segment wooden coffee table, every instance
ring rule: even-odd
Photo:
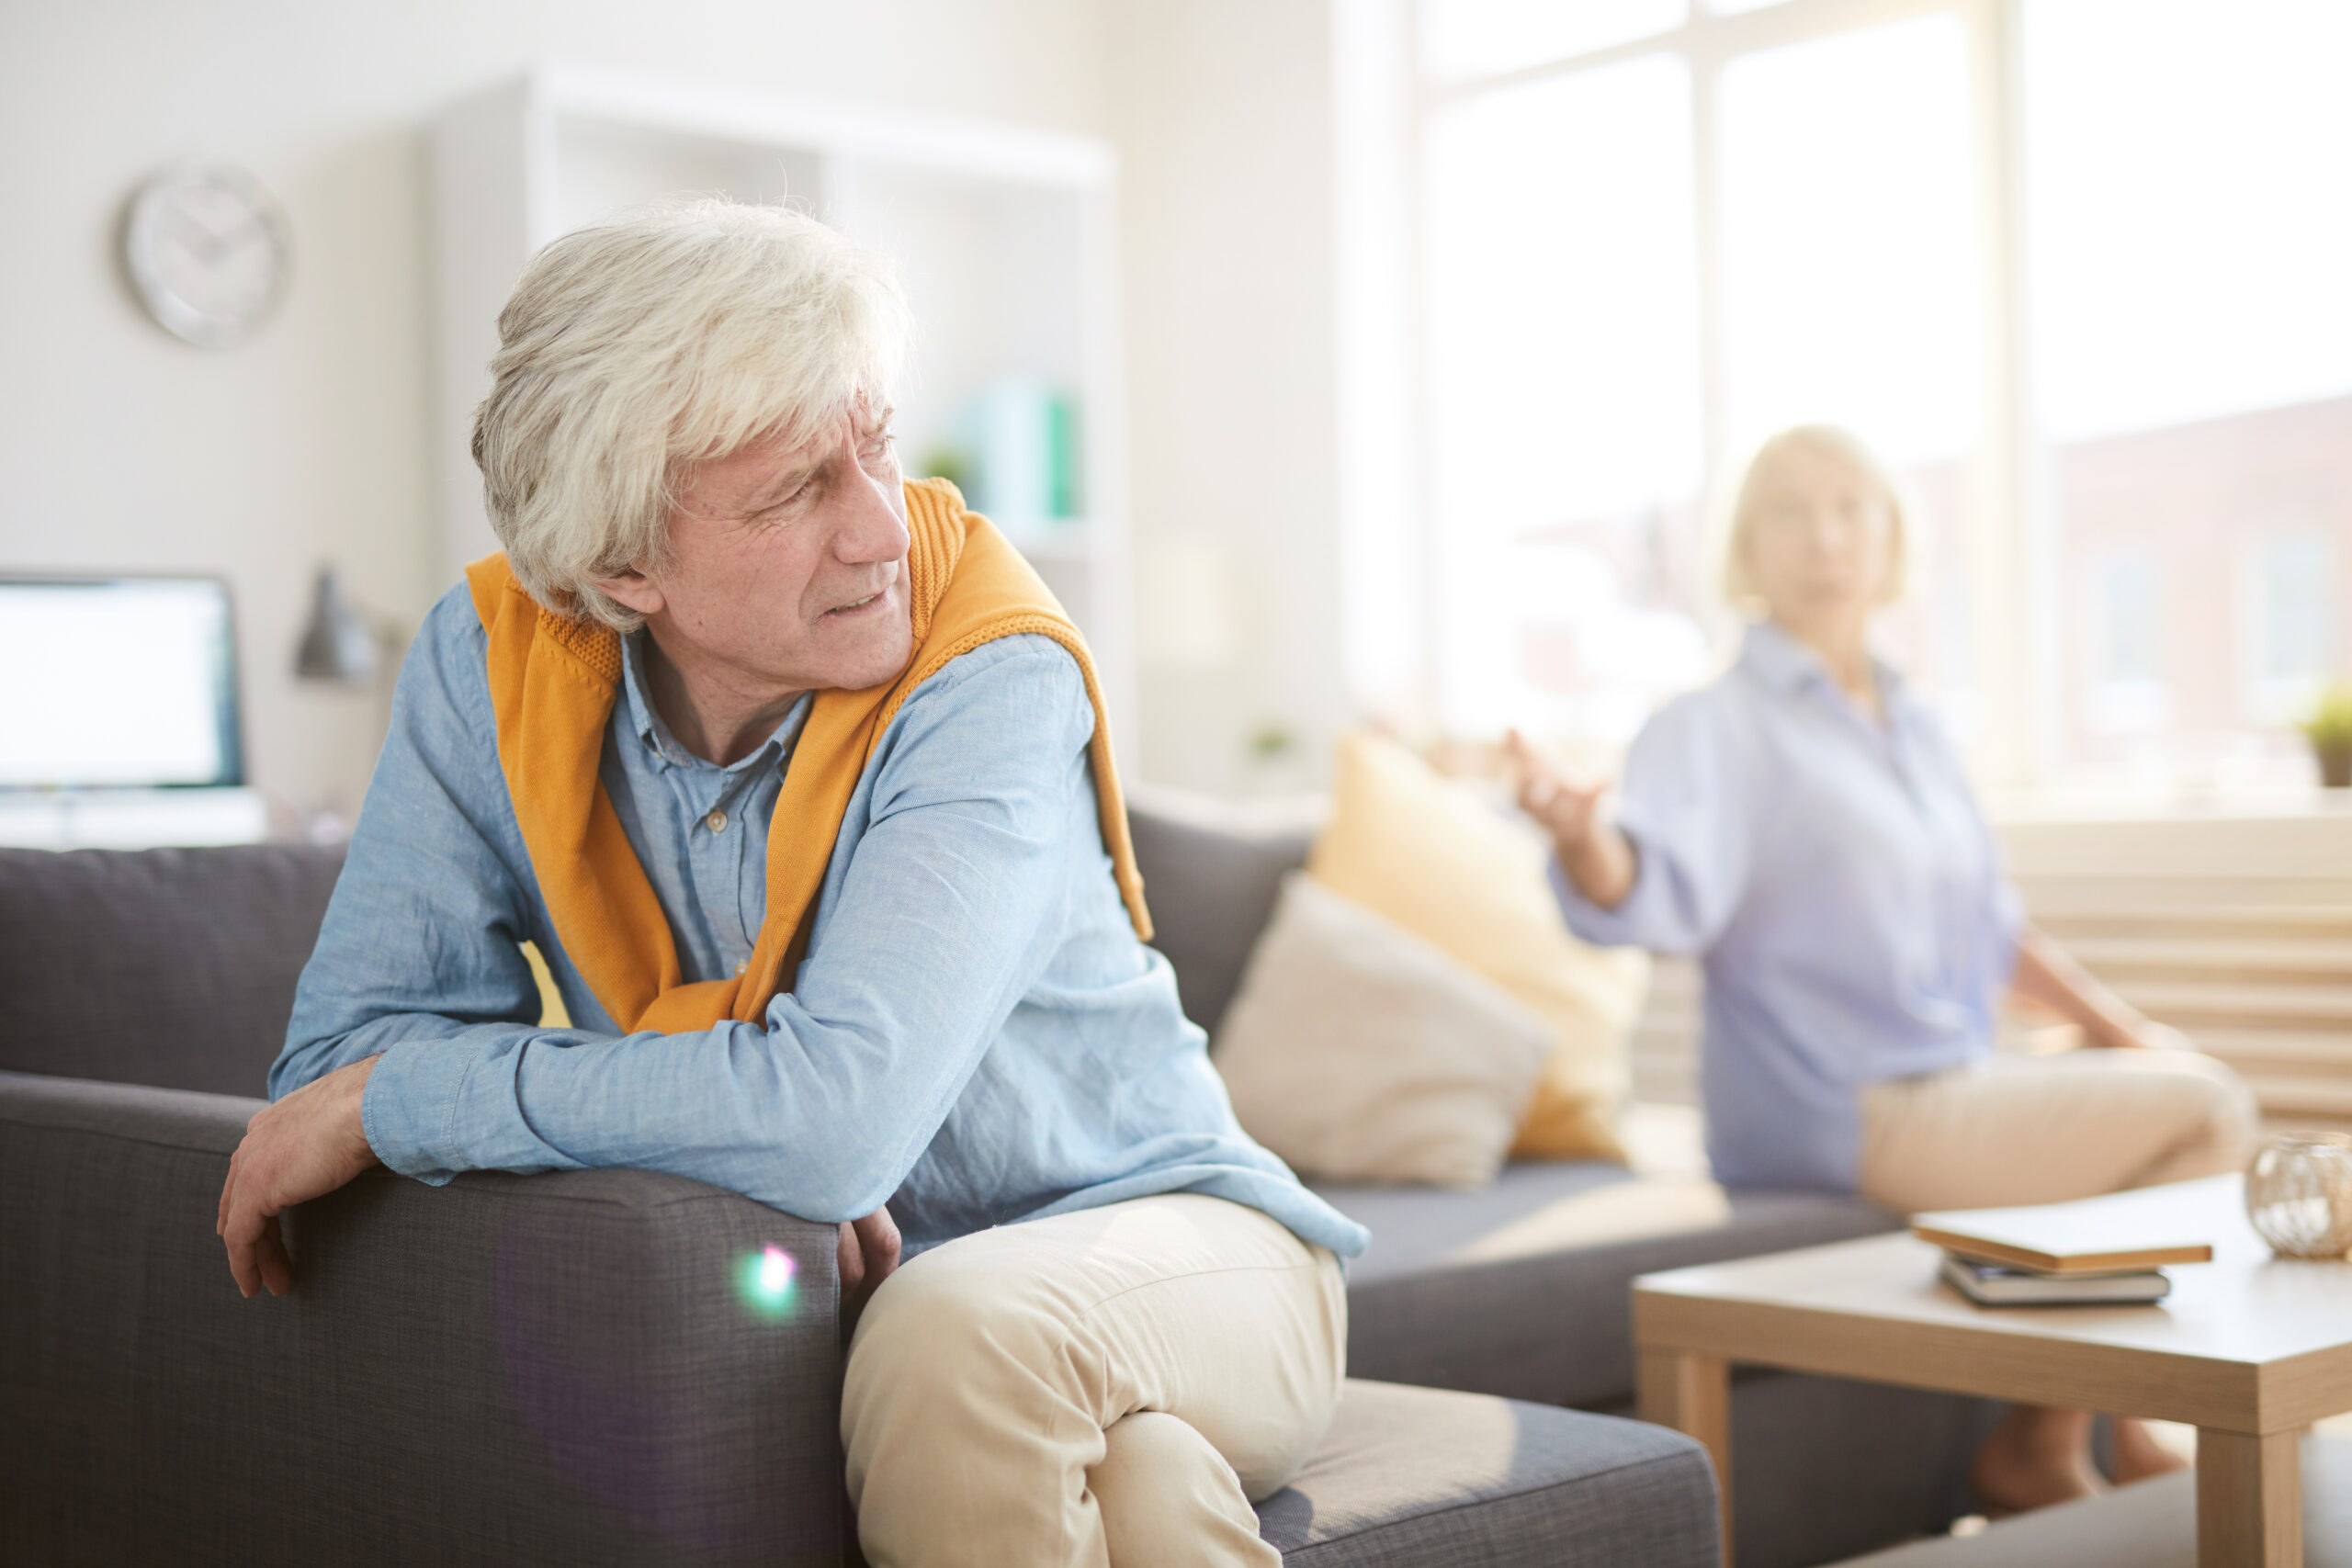
[[[1730,1544],[1729,1364],[1736,1361],[2001,1399],[2191,1423],[2199,1429],[2197,1499],[2199,1568],[2301,1568],[2302,1555],[2297,1437],[2314,1421],[2352,1408],[2352,1263],[2276,1260],[2245,1219],[2238,1177],[2177,1184],[2179,1202],[2215,1240],[2214,1263],[2172,1268],[2173,1295],[2155,1306],[1978,1309],[1936,1279],[1939,1250],[1903,1233],[1645,1276],[1634,1282],[1634,1307],[1641,1415],[1700,1438],[1713,1455],[1723,1487],[1726,1561]]]

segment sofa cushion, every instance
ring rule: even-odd
[[[341,847],[243,845],[130,852],[0,850],[0,995],[8,998],[9,1026],[0,1032],[0,1069],[214,1093],[256,1096],[284,1041],[297,979],[311,953],[344,858]]]
[[[1350,1269],[1350,1370],[1368,1377],[1578,1406],[1610,1405],[1633,1391],[1630,1282],[1637,1274],[1871,1235],[1897,1227],[1894,1216],[1850,1196],[1797,1191],[1726,1191],[1698,1179],[1641,1177],[1599,1162],[1519,1162],[1507,1167],[1495,1184],[1476,1193],[1319,1183],[1314,1190],[1372,1232],[1371,1247]]]
[[[1490,1182],[1503,1162],[1535,1077],[1554,1045],[1547,1021],[1434,946],[1322,887],[1304,873],[1292,873],[1213,1044],[1214,1059],[1244,1130],[1297,1171],[1344,1180],[1425,1183],[1471,1191]]]
[[[1442,776],[1410,750],[1382,736],[1355,732],[1340,740],[1333,808],[1308,857],[1307,873],[1324,886],[1435,945],[1544,1018],[1555,1035],[1553,1050],[1522,1113],[1513,1153],[1545,1158],[1627,1157],[1615,1122],[1629,1086],[1628,1039],[1645,991],[1648,960],[1639,950],[1587,945],[1569,931],[1546,876],[1550,842],[1463,781]]]
[[[1182,1004],[1188,1018],[1214,1036],[1238,986],[1250,952],[1272,914],[1283,874],[1303,867],[1315,832],[1311,819],[1252,824],[1239,814],[1216,810],[1205,803],[1191,805],[1168,793],[1139,788],[1129,795],[1129,829],[1155,927],[1154,943],[1176,970]]]
[[[1350,1380],[1329,1430],[1292,1484],[1258,1505],[1261,1536],[1283,1551],[1288,1568],[1419,1568],[1426,1564],[1477,1564],[1481,1568],[1709,1568],[1718,1561],[1717,1506],[1713,1472],[1701,1448],[1667,1428],[1488,1397]]]

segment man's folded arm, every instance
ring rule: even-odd
[[[277,1100],[335,1069],[405,1043],[447,1043],[534,1032],[540,1008],[535,981],[517,942],[532,935],[529,895],[499,851],[500,839],[516,840],[496,756],[487,689],[480,674],[482,637],[463,595],[452,595],[429,615],[400,674],[389,731],[313,954],[300,976],[285,1046],[267,1077],[269,1096]]]
[[[468,1168],[533,1170],[584,1166],[649,1167],[707,1180],[814,1221],[855,1219],[885,1203],[937,1131],[1001,1023],[1052,956],[1046,919],[1061,898],[1074,792],[1090,789],[1085,753],[1093,716],[1074,662],[1054,644],[1023,637],[967,654],[910,696],[885,744],[870,826],[858,844],[820,942],[800,970],[797,990],[775,998],[763,1024],[728,1023],[707,1031],[614,1037],[486,1022],[451,1029],[443,1016],[391,1045],[367,1087],[369,1141],[390,1167],[431,1181]]]

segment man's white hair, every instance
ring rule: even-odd
[[[595,580],[665,564],[674,478],[682,465],[731,454],[760,439],[803,446],[862,398],[886,400],[910,337],[911,321],[892,265],[806,215],[782,208],[699,197],[662,201],[560,238],[530,259],[502,313],[492,390],[476,412],[471,451],[483,476],[488,513],[517,580],[542,606],[630,632],[643,618],[596,588]]]

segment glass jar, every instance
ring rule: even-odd
[[[2352,1135],[2333,1133],[2281,1134],[2266,1138],[2246,1172],[2245,1198],[2248,1215],[2256,1230],[2278,1256],[2286,1258],[2338,1259],[2352,1252]]]

